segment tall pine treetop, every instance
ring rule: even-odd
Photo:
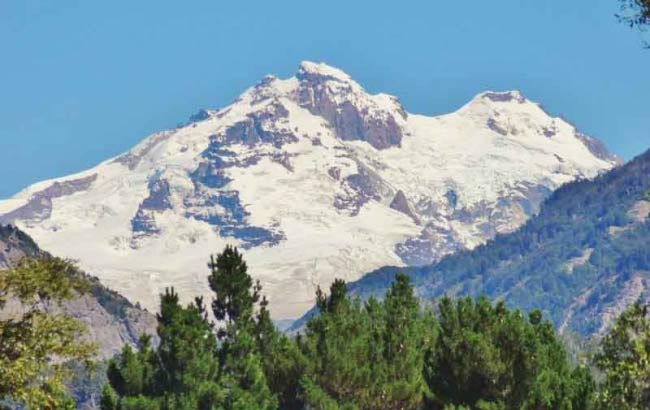
[[[259,281],[253,286],[253,280],[247,271],[247,266],[241,254],[236,247],[226,246],[223,252],[215,256],[211,256],[208,266],[211,271],[208,280],[210,287],[215,294],[212,304],[212,308],[215,318],[220,321],[226,321],[229,325],[240,320],[247,321],[253,318],[255,304],[259,301],[261,288]],[[223,337],[223,331],[218,336]]]

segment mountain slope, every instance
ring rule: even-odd
[[[135,345],[140,334],[144,333],[155,335],[156,320],[152,314],[135,306],[122,296],[106,288],[94,277],[79,273],[89,283],[89,293],[82,295],[76,295],[70,300],[63,302],[61,306],[54,304],[43,304],[42,308],[53,313],[63,312],[77,319],[87,326],[89,339],[98,345],[98,359],[108,359],[121,350],[122,346],[127,343]],[[24,257],[37,258],[45,258],[50,256],[46,252],[42,251],[28,235],[13,226],[0,226],[0,269],[7,269]],[[0,318],[11,318],[23,312],[24,308],[17,299],[9,298],[6,305],[0,311]]]
[[[527,310],[541,308],[561,332],[572,331],[587,335],[602,333],[626,307],[638,300],[650,302],[650,150],[624,166],[613,170],[592,180],[573,182],[558,189],[543,205],[539,214],[514,233],[498,236],[493,240],[471,251],[460,252],[430,266],[405,269],[413,278],[418,293],[423,299],[432,300],[444,294],[456,296],[484,294],[493,299],[503,299],[510,305]],[[395,273],[404,269],[387,267],[369,274],[350,286],[353,293],[364,297],[383,293]]]
[[[206,258],[229,242],[244,248],[252,273],[263,282],[276,318],[295,317],[312,305],[315,284],[328,285],[336,276],[351,280],[381,265],[425,265],[455,251],[473,248],[500,233],[511,232],[537,212],[540,202],[559,186],[576,178],[591,177],[619,163],[599,142],[584,135],[562,119],[551,116],[517,92],[483,92],[455,113],[434,117],[407,113],[396,98],[383,94],[371,95],[342,71],[322,64],[303,62],[295,76],[283,81],[269,75],[223,110],[202,110],[182,127],[152,135],[126,153],[79,174],[35,184],[0,204],[0,222],[17,224],[53,253],[79,260],[83,268],[99,276],[105,284],[154,311],[160,291],[172,283],[184,298],[206,291]]]

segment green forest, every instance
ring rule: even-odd
[[[650,253],[647,248],[650,238],[650,220],[647,214],[634,214],[635,205],[649,203],[650,196],[650,151],[646,151],[624,165],[593,179],[585,179],[565,184],[554,192],[542,204],[540,212],[515,232],[500,235],[472,250],[459,251],[430,266],[401,268],[389,267],[379,269],[350,284],[350,292],[366,299],[370,294],[380,298],[396,273],[402,272],[410,277],[418,295],[427,300],[436,299],[445,295],[477,297],[483,295],[493,300],[503,299],[509,307],[516,307],[526,311],[539,308],[556,328],[561,326],[576,299],[582,295],[587,295],[585,303],[573,310],[567,325],[568,329],[583,336],[588,336],[598,332],[602,325],[602,312],[621,299],[620,290],[636,275],[646,275],[650,270]],[[570,262],[584,258],[579,264]]]
[[[301,331],[291,336],[279,332],[271,320],[269,305],[258,282],[254,282],[238,249],[227,246],[222,253],[210,258],[208,282],[214,296],[209,303],[200,298],[183,307],[173,288],[161,295],[156,342],[151,335],[142,335],[137,350],[128,345],[104,367],[91,365],[92,346],[74,342],[84,331],[72,318],[52,316],[29,310],[20,321],[2,322],[0,390],[6,408],[73,409],[75,404],[64,387],[71,368],[65,360],[86,363],[85,373],[107,372],[99,403],[101,410],[260,409],[484,409],[567,409],[645,409],[650,401],[650,318],[646,306],[636,304],[622,314],[591,355],[585,353],[572,361],[551,323],[537,309],[527,314],[507,308],[503,302],[491,303],[486,297],[440,298],[432,309],[421,306],[408,277],[399,273],[381,300],[351,298],[343,281],[335,281],[327,293],[320,290],[316,293],[318,314],[311,317]],[[39,297],[60,300],[70,296],[72,290],[83,291],[68,262],[51,258],[42,260],[28,260],[3,273],[0,287],[3,297],[11,293],[26,301]]]

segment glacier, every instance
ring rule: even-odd
[[[621,163],[597,140],[585,135],[562,118],[552,116],[517,91],[484,91],[455,112],[435,117],[408,113],[397,98],[384,94],[371,95],[344,72],[323,63],[302,62],[295,76],[284,80],[268,75],[225,108],[202,110],[181,126],[153,134],[129,151],[78,174],[36,183],[0,203],[0,223],[13,223],[28,233],[45,249],[58,256],[70,258],[114,290],[156,312],[160,292],[172,285],[186,301],[207,293],[208,257],[230,243],[243,249],[251,274],[261,281],[275,318],[297,318],[313,305],[316,286],[327,286],[336,278],[355,280],[364,273],[385,265],[424,265],[460,250],[474,248],[499,234],[513,231],[539,210],[539,205],[555,188],[578,178],[590,178]]]

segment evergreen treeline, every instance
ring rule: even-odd
[[[262,409],[383,409],[498,410],[533,409],[537,410],[642,409],[648,403],[650,371],[647,361],[650,350],[650,327],[646,311],[640,307],[623,316],[605,342],[596,362],[604,376],[603,386],[599,390],[590,370],[584,366],[573,367],[551,324],[536,310],[526,316],[517,310],[509,310],[502,302],[493,304],[485,298],[440,299],[436,313],[421,307],[408,277],[398,274],[382,300],[371,298],[363,302],[349,297],[345,282],[335,280],[327,295],[319,289],[317,293],[318,314],[309,320],[303,332],[292,338],[278,332],[271,321],[266,300],[261,294],[262,288],[250,278],[241,255],[235,248],[228,247],[211,261],[209,281],[214,297],[210,307],[217,324],[211,321],[206,304],[199,298],[187,306],[181,306],[178,296],[172,289],[162,295],[158,329],[160,345],[153,347],[148,336],[143,336],[137,351],[128,346],[108,365],[108,380],[101,397],[101,410]]]

